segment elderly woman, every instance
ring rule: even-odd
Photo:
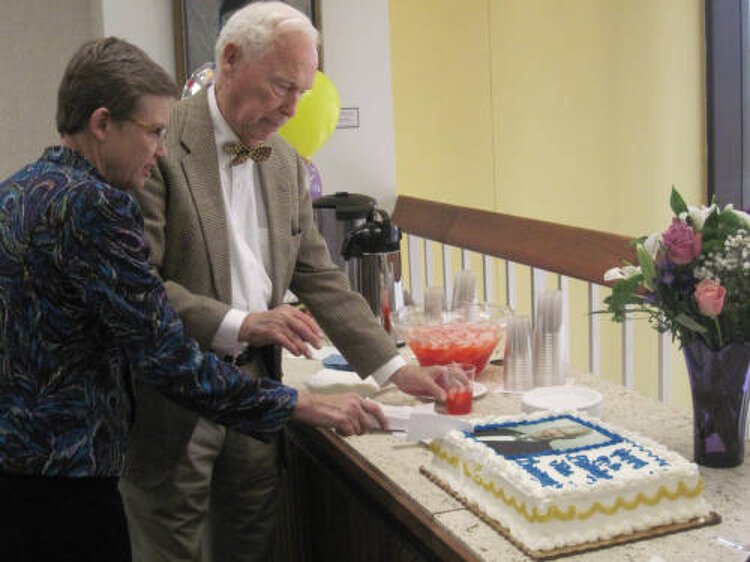
[[[181,322],[168,304],[163,285],[149,270],[141,213],[130,191],[140,189],[164,152],[163,140],[176,87],[171,78],[139,49],[121,39],[109,38],[88,42],[71,58],[58,92],[57,126],[62,144],[46,149],[41,158],[0,183],[0,332],[0,518],[4,521],[0,541],[3,560],[130,560],[129,540],[116,481],[124,469],[126,440],[133,417],[133,377],[141,377],[171,399],[211,419],[259,439],[268,439],[291,418],[336,429],[343,434],[359,433],[386,423],[378,406],[353,395],[311,397],[269,379],[251,379],[238,368],[222,362],[185,336]]]

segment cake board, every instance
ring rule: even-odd
[[[528,556],[536,560],[549,560],[637,541],[711,525],[715,525],[721,523],[721,516],[712,510],[706,518],[697,518],[686,522],[669,524],[653,527],[649,529],[618,536],[603,540],[582,543],[549,550],[532,550],[515,538],[507,528],[481,510],[475,503],[471,502],[451,488],[448,484],[426,467],[422,466],[420,472],[438,486],[461,503],[470,511]]]

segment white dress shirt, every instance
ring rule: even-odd
[[[246,347],[246,343],[238,341],[239,332],[243,321],[248,312],[262,312],[268,310],[272,291],[272,284],[269,276],[270,264],[267,216],[262,195],[258,187],[256,163],[251,159],[234,166],[229,165],[231,157],[222,150],[224,143],[240,141],[223,118],[217,104],[213,86],[211,86],[207,96],[217,150],[220,181],[227,222],[232,300],[232,307],[223,320],[212,343],[212,348],[220,354],[237,355]]]

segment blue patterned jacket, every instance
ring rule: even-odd
[[[93,476],[118,476],[123,472],[126,440],[133,417],[133,376],[141,377],[173,400],[231,428],[263,439],[282,428],[298,400],[296,391],[269,379],[253,380],[238,369],[219,361],[214,354],[201,352],[196,342],[185,337],[181,322],[167,302],[162,282],[149,271],[141,212],[132,195],[111,187],[92,165],[76,152],[63,147],[48,148],[40,159],[0,183],[0,472],[74,477]]]

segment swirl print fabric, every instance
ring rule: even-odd
[[[231,428],[263,439],[282,428],[296,404],[297,392],[270,379],[253,380],[242,371],[218,360],[185,336],[181,322],[167,301],[163,285],[149,270],[141,213],[132,195],[112,187],[83,156],[65,147],[51,147],[37,160],[0,184],[0,468],[2,472],[56,476],[118,476],[123,472],[126,441],[133,414],[133,376],[139,376],[178,403]]]

